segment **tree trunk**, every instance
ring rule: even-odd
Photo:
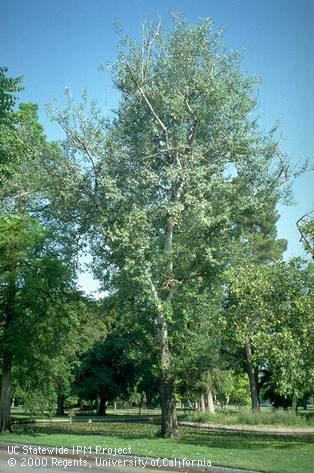
[[[140,399],[139,410],[138,415],[141,415],[142,405],[143,407],[145,393],[143,392],[141,392]]]
[[[168,215],[165,232],[164,247],[164,251],[166,258],[166,262],[164,274],[165,278],[162,290],[164,295],[161,298],[156,287],[151,279],[151,285],[152,293],[156,303],[158,330],[159,330],[160,352],[161,384],[160,388],[161,398],[162,421],[161,426],[161,437],[172,437],[176,435],[177,431],[177,420],[174,382],[171,371],[171,357],[169,349],[168,324],[163,305],[165,302],[170,311],[175,289],[173,269],[173,257],[172,259],[174,225],[173,226],[172,218]],[[177,184],[173,186],[171,199],[174,203],[179,199],[183,183],[181,179]],[[175,161],[177,165],[180,159],[176,153]]]
[[[226,395],[225,398],[224,410],[227,411],[227,408],[230,400],[230,396],[228,395]]]
[[[0,432],[7,432],[11,430],[11,419],[10,415],[11,399],[11,376],[12,360],[12,356],[10,352],[6,351],[4,355],[2,375],[1,386],[0,409]]]
[[[98,414],[100,402],[100,397],[101,396],[97,395],[96,400],[96,414]]]
[[[160,387],[162,416],[161,433],[161,437],[172,437],[176,435],[177,427],[176,404],[174,388],[174,383],[171,374],[171,362],[168,343],[168,333],[166,320],[163,315],[159,314],[158,320],[159,324],[159,330],[161,346],[160,362],[161,364],[161,383]]]
[[[174,437],[177,432],[177,427],[176,404],[174,392],[174,383],[162,376],[161,383],[161,408],[162,412],[161,435],[163,437]]]
[[[11,430],[11,381],[12,361],[13,355],[11,350],[12,342],[10,335],[10,327],[14,317],[15,296],[16,292],[15,279],[9,284],[5,309],[5,315],[3,331],[3,360],[1,384],[0,405],[0,432],[6,432]]]
[[[57,410],[56,415],[59,416],[64,416],[65,411],[64,410],[64,401],[65,399],[63,394],[58,393],[57,402]]]
[[[212,390],[209,389],[207,392],[207,404],[208,410],[209,412],[214,414],[215,412],[214,402],[213,397]]]
[[[162,305],[156,288],[153,282],[150,280],[153,297],[155,299],[157,315],[158,335],[160,346],[160,364],[161,380],[160,384],[161,406],[162,415],[161,430],[161,437],[172,437],[176,435],[177,431],[177,425],[176,404],[174,387],[174,383],[171,372],[171,358],[169,350],[168,328]],[[171,304],[172,292],[170,292],[166,301],[166,303]],[[165,239],[168,241],[167,246],[168,247],[169,240]]]
[[[302,408],[305,410],[307,410],[308,404],[308,397],[306,396],[304,396],[301,403],[302,404]]]
[[[205,404],[205,398],[203,390],[200,394],[200,408],[201,412],[205,412],[206,409]]]
[[[98,406],[97,415],[103,416],[107,415],[106,412],[107,407],[108,403],[108,402],[105,396],[101,395],[100,396],[100,401]]]
[[[260,405],[258,389],[257,376],[256,370],[253,364],[252,353],[251,342],[249,337],[247,337],[245,342],[246,364],[247,373],[249,378],[252,407],[253,410],[260,410]]]

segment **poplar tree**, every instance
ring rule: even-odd
[[[234,237],[239,219],[265,209],[269,201],[277,196],[277,185],[283,178],[283,163],[273,136],[261,131],[254,116],[257,79],[241,71],[238,53],[226,51],[221,42],[222,32],[216,30],[210,19],[191,26],[180,17],[174,17],[174,29],[166,30],[159,24],[144,26],[141,42],[125,39],[112,70],[114,84],[120,94],[121,99],[113,120],[106,120],[94,106],[90,111],[82,104],[77,108],[71,102],[68,109],[53,115],[68,135],[64,146],[68,154],[68,165],[74,167],[78,185],[66,202],[81,208],[82,231],[90,230],[97,274],[106,290],[119,292],[122,298],[132,301],[149,320],[148,326],[155,331],[159,355],[159,365],[161,384],[162,436],[175,436],[177,425],[176,416],[174,360],[171,352],[176,330],[185,331],[185,313],[181,309],[184,299],[197,303],[199,295],[208,294],[208,304],[211,305],[210,288],[224,268],[233,251],[230,242]]]

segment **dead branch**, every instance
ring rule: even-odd
[[[302,230],[302,225],[306,224],[307,222],[306,218],[312,214],[314,213],[314,210],[311,211],[305,214],[297,220],[296,225],[300,234],[300,242],[302,242],[305,244],[304,245],[312,255],[313,260],[314,258],[314,248],[312,244],[310,243],[308,239],[304,233],[303,228]]]

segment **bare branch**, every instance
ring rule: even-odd
[[[95,177],[95,181],[97,180],[96,171],[96,167],[93,156],[88,147],[86,143],[82,140],[78,134],[72,134],[72,139],[75,143],[75,140],[79,145],[86,153],[89,160],[92,166]]]
[[[193,123],[191,132],[188,137],[188,144],[190,149],[191,149],[194,141],[195,135],[196,130],[198,122],[197,117],[190,104],[188,99],[186,95],[185,95],[180,92],[178,92],[179,96],[181,96],[183,99],[186,106],[188,110],[191,115],[192,120],[193,118]]]
[[[83,151],[86,153],[88,159],[91,164],[93,170],[94,184],[94,189],[93,198],[97,207],[99,207],[99,201],[97,193],[98,191],[98,182],[96,165],[92,154],[89,148],[84,140],[80,137],[78,133],[74,132],[73,132],[66,127],[61,124],[63,123],[59,123],[61,127],[64,131],[65,132],[67,137]]]
[[[302,224],[306,224],[307,222],[306,217],[307,217],[314,213],[314,210],[311,211],[305,214],[297,220],[296,225],[300,234],[300,242],[302,242],[305,244],[304,245],[312,255],[312,256],[314,260],[314,248],[309,241],[307,237],[306,237],[302,227]]]
[[[164,132],[165,133],[166,141],[167,148],[169,148],[168,131],[167,127],[165,126],[163,122],[158,115],[155,110],[143,89],[136,79],[136,78],[128,62],[126,62],[126,66],[135,85],[145,101],[154,117]]]

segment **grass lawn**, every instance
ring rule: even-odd
[[[254,434],[220,434],[184,428],[180,428],[179,438],[173,439],[162,439],[157,437],[158,426],[149,424],[99,423],[92,424],[82,423],[64,424],[14,426],[14,432],[6,434],[0,434],[0,441],[19,443],[70,447],[78,445],[89,447],[98,445],[104,447],[131,447],[131,454],[135,455],[172,458],[206,459],[211,460],[213,466],[227,466],[273,473],[309,473],[313,471],[314,457],[314,446],[310,438],[277,438]]]

